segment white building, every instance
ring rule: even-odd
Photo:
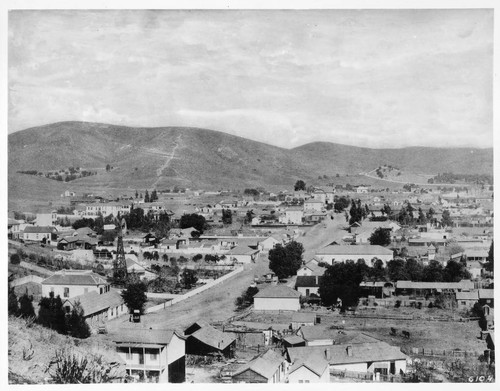
[[[155,383],[181,383],[185,382],[185,338],[174,331],[168,330],[134,329],[124,329],[119,331],[112,337],[116,345],[117,352],[121,359],[125,362],[127,374],[142,382]]]
[[[123,215],[131,212],[131,204],[121,203],[116,202],[114,203],[97,203],[86,205],[86,209],[83,216],[92,217],[96,217],[100,214],[105,217],[111,215],[115,217],[119,214]]]
[[[101,294],[108,292],[110,290],[110,286],[104,278],[97,274],[89,270],[62,270],[56,272],[51,276],[42,281],[42,296],[48,297],[52,291],[55,297],[60,296],[63,300],[95,291]]]
[[[279,222],[283,224],[300,225],[302,224],[304,213],[303,209],[299,207],[291,207],[286,209],[284,215],[280,215]]]
[[[260,291],[254,296],[254,310],[267,310],[274,311],[279,310],[292,311],[296,311],[300,310],[300,293],[284,285],[274,285]]]

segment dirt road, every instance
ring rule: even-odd
[[[111,332],[119,328],[141,328],[168,329],[177,329],[181,330],[195,321],[201,319],[211,322],[224,320],[235,315],[235,299],[243,293],[253,281],[254,275],[260,276],[268,271],[268,261],[267,256],[262,256],[257,259],[256,263],[245,265],[244,271],[204,292],[200,294],[178,303],[164,310],[142,316],[141,323],[134,324],[129,322],[127,316],[122,317],[108,322],[108,330]]]

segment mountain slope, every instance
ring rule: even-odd
[[[370,171],[383,164],[389,164],[411,172],[431,174],[442,172],[492,174],[493,149],[451,149],[433,148],[371,149],[328,143],[312,143],[290,150],[207,129],[175,127],[153,128],[136,128],[94,123],[72,122],[62,122],[20,131],[9,135],[9,190],[14,192],[27,175],[17,174],[18,170],[36,170],[46,172],[78,166],[99,174],[56,185],[58,191],[63,187],[81,189],[121,189],[170,188],[177,185],[193,188],[216,189],[220,188],[269,187],[283,187],[290,188],[298,178],[310,183],[320,175],[353,174]],[[51,186],[56,182],[45,178],[38,178]],[[110,172],[105,172],[106,163],[114,167]]]

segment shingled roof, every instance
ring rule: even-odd
[[[302,295],[295,290],[285,285],[273,285],[258,292],[253,298],[298,298]]]
[[[84,312],[84,316],[87,317],[99,312],[106,310],[111,307],[115,307],[120,305],[124,303],[123,299],[120,294],[116,291],[113,290],[99,295],[96,291],[94,291],[65,300],[73,305],[77,302],[79,302]]]
[[[330,245],[320,249],[315,254],[324,255],[368,255],[393,255],[393,251],[384,247],[376,245]]]
[[[233,377],[238,375],[248,370],[250,370],[262,376],[267,379],[269,379],[275,374],[279,367],[285,360],[280,354],[272,350],[268,350],[267,352],[246,364],[236,372],[233,375]]]
[[[234,342],[235,338],[228,335],[220,331],[209,325],[205,325],[200,329],[196,331],[188,337],[194,338],[211,347],[218,349],[222,351]]]
[[[291,362],[298,360],[307,360],[314,356],[327,358],[330,365],[348,364],[355,363],[374,362],[398,360],[404,360],[408,357],[398,348],[381,341],[380,342],[353,344],[344,344],[324,346],[317,346],[295,347],[287,349]],[[348,354],[348,346],[350,347],[352,354]]]
[[[41,284],[44,285],[91,285],[95,286],[102,285],[107,285],[107,281],[97,274],[89,270],[64,270],[56,272],[51,276],[44,280]]]
[[[157,345],[168,345],[175,333],[179,338],[184,339],[184,337],[179,335],[173,330],[130,329],[121,329],[116,332],[112,337],[113,341],[118,344],[133,344],[142,345],[146,344]]]

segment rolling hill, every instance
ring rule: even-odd
[[[8,136],[9,159],[9,186],[10,196],[20,196],[20,190],[27,198],[26,189],[35,185],[38,189],[34,194],[50,192],[59,193],[62,188],[70,188],[76,191],[118,190],[154,188],[161,189],[176,186],[209,189],[257,187],[278,188],[291,188],[298,178],[311,183],[321,174],[334,178],[336,174],[355,174],[371,171],[380,165],[394,165],[409,173],[434,174],[441,172],[493,174],[493,149],[453,149],[420,147],[396,149],[372,149],[322,142],[310,143],[294,149],[285,149],[208,129],[174,127],[152,128],[137,128],[94,123],[74,122],[62,122],[19,131]],[[78,166],[98,174],[64,183],[17,173],[22,170],[36,170],[44,172],[64,169],[71,166]],[[107,163],[114,167],[109,173],[105,169]]]

